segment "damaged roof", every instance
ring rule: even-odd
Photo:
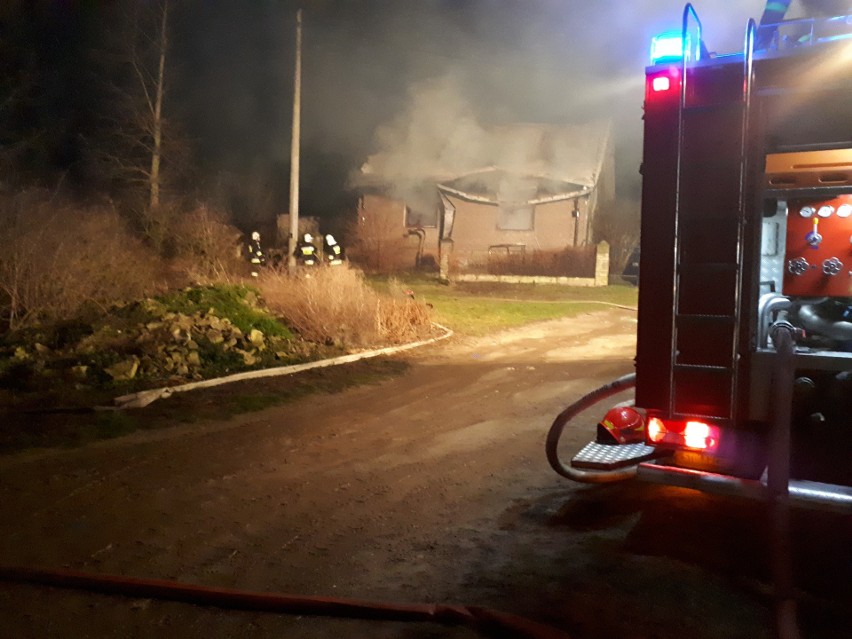
[[[417,145],[403,145],[371,155],[352,180],[352,186],[380,188],[399,191],[418,183],[433,183],[445,192],[475,201],[494,203],[507,201],[537,203],[582,195],[594,188],[601,174],[607,154],[611,152],[611,125],[609,121],[598,120],[581,124],[559,126],[527,123],[498,126],[485,129],[467,123],[457,136],[449,136],[446,141],[423,140]]]

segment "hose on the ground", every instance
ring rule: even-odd
[[[617,471],[598,472],[594,471],[584,471],[564,465],[558,456],[558,446],[565,427],[578,414],[604,399],[630,388],[636,387],[636,373],[631,373],[616,379],[590,392],[561,412],[555,419],[548,433],[545,447],[548,461],[553,469],[560,475],[573,480],[588,483],[610,483],[630,479],[636,476],[637,470],[633,467]]]
[[[352,599],[256,592],[210,587],[164,580],[144,579],[110,575],[99,575],[67,570],[45,570],[17,567],[0,567],[0,579],[8,582],[85,590],[110,595],[167,600],[222,608],[265,612],[392,621],[430,622],[467,627],[491,637],[516,637],[520,639],[570,639],[566,633],[556,628],[515,615],[476,606],[429,604],[399,604]]]

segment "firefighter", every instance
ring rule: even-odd
[[[253,231],[251,235],[251,239],[247,245],[247,254],[251,267],[251,277],[259,277],[259,269],[266,264],[266,258],[261,247],[260,234],[258,231]]]
[[[324,237],[324,258],[326,264],[335,266],[343,264],[343,250],[341,246],[331,234],[326,234]]]
[[[295,256],[300,265],[305,266],[313,266],[317,265],[318,261],[317,249],[313,242],[313,236],[309,233],[305,233],[302,238],[298,243],[295,250]]]

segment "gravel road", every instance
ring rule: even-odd
[[[760,506],[669,488],[632,484],[603,487],[578,486],[560,478],[547,465],[542,444],[551,421],[568,403],[600,384],[630,371],[635,345],[635,312],[613,308],[575,318],[547,322],[478,339],[457,338],[405,356],[412,364],[406,373],[385,382],[303,400],[220,422],[177,426],[77,448],[0,457],[0,564],[75,570],[181,581],[219,587],[400,602],[451,603],[486,606],[553,625],[578,639],[631,638],[761,639],[771,637],[771,591],[766,572],[766,518]],[[381,622],[229,611],[147,599],[124,598],[33,586],[0,584],[0,618],[6,637],[246,637],[313,638],[342,637],[478,637],[472,630],[422,623]],[[796,548],[806,637],[849,637],[852,594],[852,529],[849,521],[810,515],[795,522],[803,540]],[[578,447],[591,437],[594,414],[567,435],[567,445]]]

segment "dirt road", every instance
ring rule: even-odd
[[[622,637],[722,639],[771,636],[762,515],[753,505],[649,486],[582,487],[557,477],[546,464],[542,443],[551,420],[566,404],[597,385],[632,370],[636,314],[617,308],[476,339],[456,339],[409,356],[414,365],[399,378],[224,421],[149,432],[73,450],[9,456],[0,460],[0,564],[72,569],[254,590],[411,602],[449,602],[486,606],[549,623],[580,639]],[[120,598],[30,586],[0,584],[0,618],[6,637],[288,637],[474,637],[474,632],[424,623],[374,622],[224,611],[169,602]],[[809,558],[805,579],[805,622],[813,637],[847,637],[849,580],[835,577],[852,563],[848,548],[845,555]],[[848,522],[809,518],[829,548],[848,531]],[[567,438],[579,448],[592,430],[579,428]]]

